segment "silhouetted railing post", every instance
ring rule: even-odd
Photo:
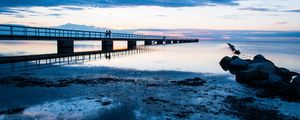
[[[13,34],[13,28],[14,27],[10,26],[10,35],[12,38]]]

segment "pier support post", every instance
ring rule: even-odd
[[[68,40],[58,40],[57,43],[57,53],[60,54],[70,54],[74,53],[74,41]]]
[[[146,40],[148,41],[144,41],[144,45],[148,46],[146,45],[152,45],[152,41],[148,40],[150,41]]]
[[[173,44],[175,44],[179,42],[177,40],[173,40]]]
[[[112,40],[106,41],[108,40],[103,40],[102,43],[102,51],[113,51],[113,41]]]
[[[137,44],[137,42],[136,41],[128,40],[127,44],[127,48],[130,49],[135,49]]]
[[[171,44],[172,41],[171,40],[167,40],[166,43],[167,44]]]
[[[163,44],[164,43],[163,40],[159,40],[158,39],[157,44]]]

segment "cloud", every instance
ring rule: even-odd
[[[280,25],[284,24],[288,24],[288,22],[277,22],[274,24],[279,24]]]
[[[72,10],[83,10],[84,8],[72,6],[66,6],[62,8],[65,8],[63,9]]]
[[[233,15],[227,15],[217,16],[217,17],[225,19],[237,20],[242,19],[242,17],[254,16],[252,15],[254,14],[235,14]]]
[[[289,12],[300,13],[300,9],[298,10],[289,10],[285,12]]]
[[[54,13],[52,14],[48,14],[48,16],[53,16],[57,18],[59,18],[64,14]]]
[[[186,7],[195,6],[216,5],[237,5],[239,4],[235,2],[238,0],[26,0],[26,2],[19,0],[0,0],[0,7],[20,7],[41,6],[45,7],[56,6],[66,5],[79,6],[86,6],[105,7],[126,6],[153,6],[172,7]]]
[[[0,7],[0,13],[3,14],[11,14],[18,13],[18,12],[5,7],[3,8]]]
[[[265,8],[249,7],[244,7],[246,8],[241,8],[238,10],[245,10],[252,11],[256,11],[265,12],[276,11],[276,10]]]
[[[145,33],[157,35],[175,35],[179,36],[188,37],[199,38],[209,40],[229,40],[227,39],[234,40],[241,40],[252,39],[261,40],[274,39],[272,40],[281,39],[295,39],[300,40],[300,31],[270,31],[250,30],[217,30],[197,29],[137,29],[131,31],[135,31],[134,33],[144,34]]]
[[[168,15],[155,15],[158,17],[166,17]]]
[[[13,16],[17,18],[26,18],[26,16],[22,13],[29,13],[29,16],[36,16],[42,14],[41,12],[34,11],[27,8],[6,8],[8,7],[2,8],[0,6],[0,14],[3,15]]]
[[[77,30],[90,31],[94,31],[103,32],[111,28],[107,28],[101,27],[91,26],[76,24],[71,23],[67,23],[62,25],[56,26],[52,26],[52,28],[68,29]],[[132,31],[128,30],[118,30],[110,29],[114,32],[123,33],[132,33]]]

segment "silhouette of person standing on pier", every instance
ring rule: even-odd
[[[111,30],[108,31],[109,38],[111,38]]]
[[[106,38],[108,38],[109,34],[108,30],[106,30],[105,35]]]

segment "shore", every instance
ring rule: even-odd
[[[72,77],[52,77],[52,79],[47,79],[42,76],[38,77],[33,75],[23,75],[1,78],[0,88],[1,90],[0,119],[6,119],[10,118],[15,119],[21,118],[48,119],[70,118],[71,119],[79,118],[84,119],[118,119],[122,118],[131,119],[223,119],[254,119],[263,117],[267,119],[298,119],[300,114],[297,109],[300,105],[298,102],[289,101],[276,97],[269,97],[260,95],[260,91],[236,83],[232,75],[226,74],[206,74],[190,72],[168,71],[144,71],[101,67],[101,74],[87,75]],[[259,116],[254,115],[264,113]]]

